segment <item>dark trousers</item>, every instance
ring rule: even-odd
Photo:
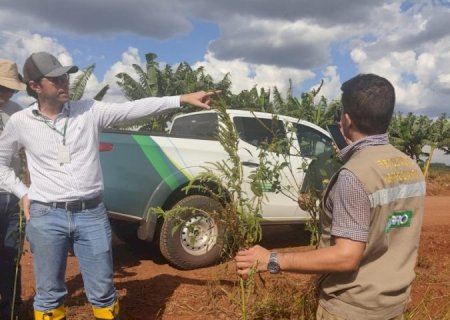
[[[14,302],[15,313],[17,313],[21,303],[21,286],[20,267],[19,267],[16,280],[16,267],[19,261],[23,246],[23,230],[20,230],[19,225],[20,211],[18,198],[12,194],[0,192],[0,319],[9,319],[13,303]],[[14,298],[14,287],[16,287],[15,292]]]

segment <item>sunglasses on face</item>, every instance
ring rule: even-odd
[[[18,92],[17,90],[12,89],[2,86],[0,86],[0,93],[10,93],[14,94]]]
[[[63,75],[56,77],[45,77],[46,79],[56,85],[60,85],[65,84],[69,81],[69,75],[67,74],[63,74]]]

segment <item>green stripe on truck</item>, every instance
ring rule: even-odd
[[[171,190],[175,190],[179,185],[179,183],[173,174],[173,173],[177,171],[174,165],[170,161],[159,146],[150,136],[136,135],[132,135],[133,139],[137,142],[147,159],[153,166],[156,170],[160,176],[171,189]]]

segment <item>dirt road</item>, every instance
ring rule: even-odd
[[[211,319],[224,318],[219,314],[211,314],[207,304],[211,294],[211,282],[219,279],[226,285],[234,275],[232,271],[225,271],[224,265],[192,271],[180,271],[169,266],[159,254],[157,249],[151,246],[136,248],[116,241],[114,246],[115,268],[115,283],[121,298],[121,306],[126,319],[133,320],[170,319]],[[423,229],[418,267],[417,266],[418,277],[413,289],[413,301],[410,309],[414,311],[417,306],[429,301],[431,320],[434,308],[449,308],[450,282],[450,196],[428,196],[426,200],[426,212]],[[90,306],[86,301],[76,259],[70,256],[66,276],[70,294],[66,302],[69,308],[68,320],[91,319]],[[272,226],[264,228],[263,246],[284,250],[304,250],[309,241],[298,231],[288,226]],[[26,244],[26,251],[22,260],[23,272],[23,296],[30,314],[32,310],[32,297],[34,293],[34,282],[30,252]],[[309,276],[292,275],[297,281],[303,279],[307,280]],[[417,319],[422,319],[418,310]]]

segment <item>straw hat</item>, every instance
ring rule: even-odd
[[[26,85],[22,82],[21,82],[16,63],[4,59],[0,59],[0,86],[2,86],[14,90],[26,90]]]

